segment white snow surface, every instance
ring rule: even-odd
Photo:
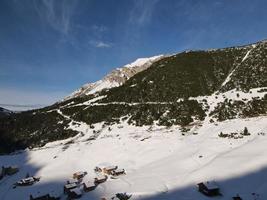
[[[225,101],[225,99],[236,101],[240,101],[247,102],[253,99],[253,98],[257,98],[262,99],[267,93],[267,92],[257,92],[262,89],[267,89],[267,87],[261,87],[259,88],[255,88],[251,89],[247,92],[240,91],[235,89],[231,90],[228,91],[223,93],[215,92],[211,95],[209,96],[205,96],[191,97],[188,99],[192,100],[196,100],[201,103],[204,99],[207,100],[207,104],[209,105],[209,111],[207,114],[214,110],[217,105]]]
[[[141,66],[148,63],[152,63],[151,64],[156,60],[161,57],[163,57],[163,55],[159,55],[155,56],[147,58],[139,58],[135,61],[131,63],[124,66],[125,67],[130,68],[138,66]]]
[[[83,135],[65,140],[50,143],[39,149],[26,150],[17,154],[0,156],[0,165],[18,165],[20,170],[16,175],[4,177],[0,182],[0,200],[28,200],[31,193],[60,193],[63,200],[67,198],[63,193],[63,186],[73,173],[80,171],[89,172],[85,177],[87,182],[96,177],[94,170],[95,166],[108,166],[115,165],[126,170],[126,175],[119,176],[116,180],[109,177],[106,182],[101,184],[93,191],[83,194],[81,200],[90,199],[110,198],[119,192],[126,192],[133,195],[131,199],[175,200],[207,200],[208,198],[199,193],[196,188],[196,183],[208,181],[215,181],[223,195],[217,199],[225,200],[230,198],[238,193],[244,199],[254,199],[253,193],[259,194],[258,200],[267,200],[267,161],[266,157],[267,151],[267,116],[254,118],[230,120],[218,123],[205,123],[201,126],[196,124],[191,126],[191,130],[183,136],[178,127],[164,128],[155,125],[151,127],[139,127],[131,126],[124,122],[111,126],[111,131],[101,123],[95,125],[95,129],[100,131],[98,137],[94,140],[87,140],[94,134],[92,129],[88,129]],[[12,188],[12,184],[24,177],[28,173],[42,178],[33,186]],[[251,135],[240,139],[231,139],[218,137],[219,132],[228,133],[242,130],[247,127]],[[192,133],[197,131],[197,135]]]

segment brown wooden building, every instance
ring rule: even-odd
[[[213,182],[209,182],[209,181],[207,182],[202,182],[198,184],[197,184],[199,192],[200,192],[207,196],[218,196],[222,194],[220,194],[220,190],[219,188],[216,184],[216,183],[212,181]]]
[[[117,166],[109,166],[104,168],[103,167],[103,172],[106,174],[111,175],[113,171],[117,169],[119,167]]]
[[[94,182],[90,181],[87,181],[83,183],[83,188],[85,192],[93,191],[97,186]]]
[[[72,183],[64,185],[64,193],[69,193],[70,191],[71,190],[77,187],[78,186],[77,183]]]
[[[96,185],[104,182],[107,180],[108,176],[100,174],[96,176],[94,180],[94,182]]]

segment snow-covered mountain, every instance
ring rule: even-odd
[[[64,99],[65,100],[66,100],[77,97],[96,93],[104,89],[108,89],[122,85],[124,82],[136,74],[146,69],[152,65],[155,62],[163,58],[165,56],[163,55],[157,55],[159,56],[155,56],[147,58],[140,58],[135,61],[120,68],[118,68],[112,71],[108,74],[102,79],[96,82],[92,83],[88,83],[84,85],[79,89],[75,91],[69,96]]]
[[[29,147],[35,147],[42,146],[49,142],[72,137],[89,129],[98,123],[103,123],[107,126],[125,121],[132,125],[139,126],[149,125],[170,126],[177,125],[186,130],[186,126],[196,123],[202,123],[208,120],[212,123],[239,118],[258,117],[267,113],[267,59],[267,44],[264,40],[254,44],[236,47],[204,51],[194,51],[184,52],[168,56],[158,56],[146,59],[141,59],[120,69],[115,70],[91,88],[87,86],[68,99],[42,109],[14,114],[11,118],[0,119],[0,129],[4,134],[0,134],[0,145],[3,152]],[[108,90],[101,90],[108,87]]]
[[[104,197],[109,200],[117,193],[127,192],[132,195],[131,200],[205,200],[210,199],[197,191],[197,183],[208,181],[216,181],[222,195],[214,199],[229,200],[238,195],[244,200],[267,200],[267,163],[266,159],[267,129],[267,47],[266,40],[250,45],[205,51],[189,51],[153,60],[153,66],[129,75],[124,75],[137,66],[145,66],[148,60],[142,59],[135,63],[116,70],[93,87],[82,90],[66,100],[42,109],[18,113],[0,120],[0,153],[11,153],[13,154],[0,156],[0,165],[19,165],[20,171],[12,176],[5,176],[0,182],[0,200],[14,199],[27,200],[30,194],[58,193],[62,200],[68,197],[63,192],[63,187],[72,174],[79,171],[88,172],[82,181],[93,181],[97,174],[94,170],[95,166],[102,167],[116,165],[126,170],[126,174],[118,177],[109,176],[106,182],[98,185],[92,192],[84,192],[80,184],[76,189],[82,193],[81,199],[99,200]],[[41,177],[40,182],[28,187],[18,187],[13,190],[12,185],[28,173]],[[124,79],[119,79],[123,73]]]

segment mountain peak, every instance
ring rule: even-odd
[[[152,65],[155,62],[166,56],[162,55],[157,55],[159,56],[155,56],[146,58],[139,58],[133,62],[129,64],[127,64],[119,68],[117,68],[112,71],[100,80],[92,83],[88,83],[84,85],[79,89],[75,91],[70,95],[63,100],[66,100],[77,97],[96,93],[104,89],[108,89],[122,85],[124,82],[136,74],[146,69]]]

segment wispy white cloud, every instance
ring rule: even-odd
[[[71,29],[72,23],[72,16],[73,16],[77,1],[68,1],[64,0],[64,1],[44,0],[40,0],[38,1],[34,1],[34,5],[37,12],[39,16],[43,21],[47,23],[55,30],[60,32],[65,35],[68,35]]]
[[[139,0],[135,0],[134,2],[134,6],[130,12],[129,21],[130,22],[134,24],[139,25],[141,26],[146,24],[149,23],[152,17],[154,9],[159,0],[149,0],[143,1]]]
[[[98,43],[97,41],[96,47],[101,48],[107,48],[111,47],[111,44],[106,43],[101,41],[99,41]]]
[[[90,45],[97,48],[109,48],[113,46],[111,45],[113,44],[102,41],[96,41],[92,40],[91,42],[90,40]]]

